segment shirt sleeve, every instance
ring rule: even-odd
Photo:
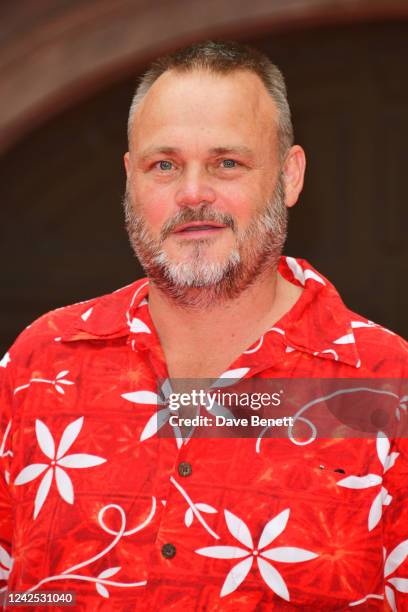
[[[396,438],[391,445],[388,461],[385,470],[382,495],[384,507],[383,522],[384,554],[384,598],[393,611],[408,610],[408,440],[406,434],[407,425],[405,425],[405,435],[403,430],[400,437]]]
[[[11,369],[10,353],[7,353],[0,362],[0,592],[4,591],[7,585],[8,576],[12,565],[11,551],[12,533],[13,528],[11,496],[9,488],[10,472],[10,465],[12,456],[11,445],[12,411],[13,386],[10,379]]]

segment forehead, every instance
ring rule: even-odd
[[[151,87],[139,106],[134,116],[132,132],[132,141],[134,145],[141,146],[158,137],[188,139],[189,135],[212,139],[212,145],[218,134],[220,138],[230,137],[243,141],[260,141],[271,138],[276,131],[277,119],[277,110],[274,102],[259,76],[247,70],[237,70],[227,74],[212,73],[207,70],[197,70],[186,72],[170,70],[160,76]],[[160,144],[175,144],[164,142]]]

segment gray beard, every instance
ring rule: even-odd
[[[127,189],[123,199],[126,227],[132,248],[149,279],[170,299],[180,306],[191,308],[207,308],[237,297],[252,285],[255,281],[267,268],[272,269],[276,268],[284,246],[287,232],[288,212],[285,203],[284,183],[282,173],[279,178],[273,194],[263,210],[255,215],[247,229],[240,234],[236,228],[236,223],[231,215],[215,211],[212,206],[205,203],[200,207],[184,208],[164,224],[158,240],[153,238],[146,225],[144,218],[136,213]],[[167,236],[180,224],[206,220],[224,224],[231,228],[236,237],[236,246],[223,262],[206,262],[205,251],[211,240],[196,240],[188,245],[190,255],[187,261],[177,262],[170,261],[162,245]]]

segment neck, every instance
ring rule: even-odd
[[[301,289],[285,280],[275,269],[269,268],[262,273],[253,284],[234,298],[200,307],[198,299],[193,307],[182,306],[152,283],[149,288],[149,308],[151,316],[159,335],[166,358],[177,355],[180,359],[184,355],[197,354],[198,347],[200,355],[225,354],[227,361],[231,354],[237,353],[236,357],[258,339],[260,335],[272,326],[290,309],[300,296]],[[205,292],[205,289],[195,289],[194,291]]]

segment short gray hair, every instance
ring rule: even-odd
[[[278,110],[278,133],[279,153],[282,160],[293,143],[294,137],[290,111],[284,78],[280,70],[267,56],[256,49],[233,41],[226,41],[220,42],[206,41],[183,48],[155,60],[141,78],[131,104],[128,121],[128,139],[130,143],[130,138],[134,115],[142,100],[156,80],[165,72],[169,70],[174,70],[180,73],[196,70],[206,70],[219,74],[228,74],[237,70],[248,70],[256,74],[260,77]]]

